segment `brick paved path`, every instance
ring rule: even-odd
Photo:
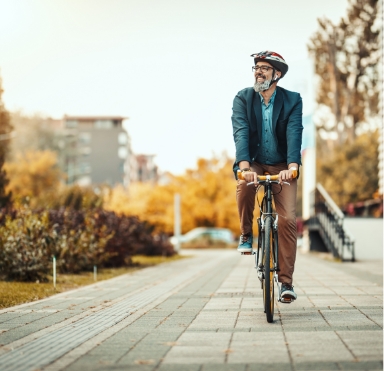
[[[268,370],[382,370],[382,262],[335,263],[312,255],[298,254],[294,285],[299,297],[295,303],[288,305],[278,304],[274,324],[267,324],[262,308],[262,293],[257,279],[252,257],[239,255],[234,251],[193,251],[194,257],[146,269],[37,302],[0,311],[0,370],[133,370],[147,371]]]

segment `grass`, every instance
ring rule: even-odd
[[[84,272],[80,274],[58,274],[56,289],[53,288],[52,277],[49,277],[49,282],[45,283],[17,282],[12,282],[0,281],[0,309],[45,298],[55,294],[63,292],[83,286],[95,283],[94,279],[93,272]],[[135,256],[131,258],[135,266],[129,267],[102,269],[97,272],[97,282],[102,281],[135,271],[142,268],[185,258],[186,256],[175,255],[171,257],[153,256]]]

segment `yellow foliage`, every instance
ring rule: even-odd
[[[181,197],[182,234],[194,228],[203,226],[229,228],[236,234],[239,234],[239,220],[236,201],[236,183],[232,170],[232,161],[228,159],[220,160],[215,158],[210,160],[202,159],[198,160],[196,169],[188,170],[181,176],[175,176],[169,175],[169,182],[165,185],[157,185],[138,183],[131,185],[129,192],[120,187],[113,188],[104,198],[104,208],[120,213],[137,215],[143,220],[147,221],[155,226],[157,230],[173,235],[174,211],[174,194],[179,193]],[[256,222],[254,224],[254,233],[257,234]],[[255,222],[259,211],[255,210]]]
[[[149,192],[151,191],[152,185],[145,183],[138,182],[131,185],[128,193],[122,185],[118,185],[113,189],[105,193],[104,200],[106,202],[105,209],[113,211],[119,214],[132,215],[139,215],[145,209]]]
[[[358,136],[354,142],[338,146],[332,152],[323,154],[317,158],[317,178],[334,200],[338,206],[343,207],[350,203],[354,203],[367,200],[372,199],[378,188],[378,131],[370,132]]]
[[[29,151],[24,154],[18,154],[15,161],[11,162],[5,163],[4,167],[8,175],[10,181],[7,187],[7,191],[11,191],[13,195],[14,200],[19,201],[24,201],[30,199],[34,200],[44,196],[45,197],[58,191],[62,176],[60,171],[57,166],[57,157],[55,152],[47,151]]]

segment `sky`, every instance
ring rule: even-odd
[[[235,149],[232,136],[231,115],[233,98],[239,90],[253,85],[251,54],[264,50],[274,50],[284,57],[290,68],[286,77],[279,82],[280,86],[303,93],[304,115],[313,109],[313,97],[306,84],[311,63],[308,58],[307,45],[311,36],[317,29],[317,18],[326,17],[337,23],[346,13],[347,0],[160,0],[0,0],[0,75],[3,81],[3,100],[8,110],[22,110],[27,114],[39,113],[55,118],[66,115],[115,115],[127,117],[125,125],[130,135],[134,153],[154,154],[160,170],[179,174],[195,166],[197,158],[219,156],[225,152],[233,158]]]

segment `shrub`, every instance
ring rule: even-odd
[[[140,221],[137,217],[120,215],[100,209],[88,210],[79,210],[62,208],[58,210],[41,211],[33,211],[29,209],[15,210],[0,213],[0,275],[2,279],[25,281],[46,280],[46,276],[52,272],[52,256],[56,257],[58,273],[79,273],[86,270],[91,270],[94,265],[101,267],[106,266],[112,266],[117,267],[132,264],[131,257],[136,254],[170,256],[175,253],[166,236],[158,234],[153,236],[153,228],[146,223]]]
[[[140,221],[137,217],[133,216],[118,215],[113,212],[100,209],[91,211],[77,210],[62,209],[58,210],[50,210],[49,215],[51,222],[55,224],[55,230],[59,235],[66,234],[64,230],[75,230],[77,229],[86,230],[86,224],[92,224],[98,241],[104,241],[105,236],[109,236],[103,252],[99,252],[96,257],[98,262],[96,265],[112,267],[118,267],[131,264],[131,257],[136,254],[151,255],[163,255],[170,256],[175,253],[172,246],[165,236],[153,235],[153,228],[146,223]]]
[[[172,256],[175,252],[172,246],[165,235],[153,235],[153,227],[146,223],[141,221],[135,216],[118,215],[111,211],[99,210],[95,215],[99,225],[104,225],[107,229],[108,233],[113,233],[113,237],[107,242],[106,251],[112,255],[106,265],[116,267],[131,264],[131,257],[136,254],[149,255],[153,256],[158,255]]]
[[[43,213],[39,215],[34,214],[30,211],[24,211],[19,213],[16,217],[6,216],[0,228],[0,275],[4,278],[10,280],[28,281],[45,280],[50,268],[51,256],[51,251],[55,243],[56,236],[49,222],[47,213]]]
[[[86,210],[98,208],[102,207],[103,203],[103,198],[90,188],[85,187],[81,187],[77,185],[72,185],[64,188],[55,199],[51,203],[53,209],[59,209],[62,207],[77,210]]]
[[[80,212],[67,212],[63,210],[59,216],[61,223],[51,222],[52,212],[34,212],[24,209],[2,218],[3,222],[0,228],[0,275],[2,279],[24,281],[45,281],[47,275],[52,271],[52,257],[56,256],[58,272],[67,273],[78,273],[85,270],[91,270],[94,264],[101,266],[110,258],[111,254],[105,251],[106,244],[112,235],[108,234],[105,227],[96,225],[96,221],[91,217],[87,218]]]
[[[114,255],[106,251],[106,246],[109,240],[113,237],[113,233],[108,233],[106,226],[98,225],[94,217],[94,213],[90,211],[87,213],[83,211],[60,209],[62,210],[50,210],[49,215],[50,222],[53,224],[53,228],[57,236],[57,240],[52,252],[56,256],[58,269],[61,273],[79,273],[86,270],[91,270],[94,265],[102,266]]]

